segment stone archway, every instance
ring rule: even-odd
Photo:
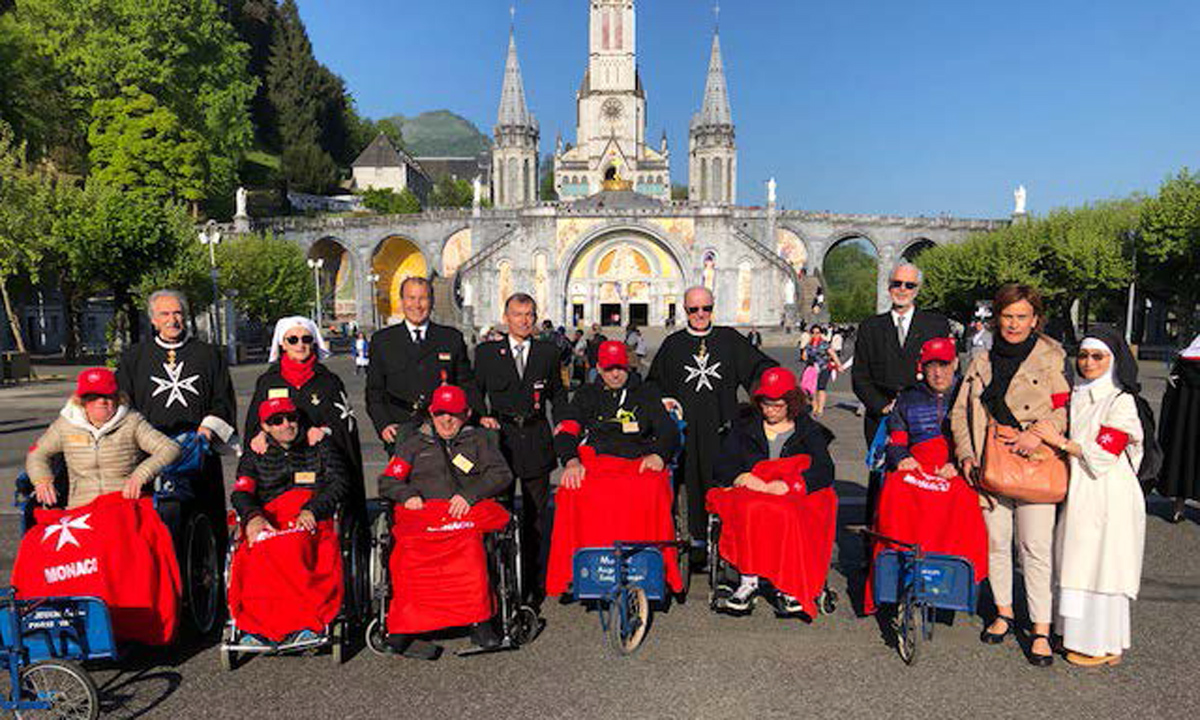
[[[682,315],[682,293],[688,283],[684,267],[673,248],[653,233],[638,228],[622,227],[602,231],[583,243],[564,265],[563,281],[564,315],[575,327],[596,322],[610,326],[625,325],[632,321],[640,325],[661,325],[669,318],[679,319]]]
[[[429,268],[425,257],[415,242],[401,235],[392,235],[381,241],[376,247],[372,260],[373,272],[379,276],[375,289],[375,300],[381,321],[387,324],[402,315],[400,297],[400,286],[405,278],[416,276],[429,278]]]
[[[330,236],[319,239],[308,249],[307,258],[311,260],[318,259],[323,261],[319,272],[320,288],[321,317],[325,323],[338,324],[358,321],[357,283],[358,275],[355,255],[338,238]]]
[[[919,264],[918,259],[922,253],[938,245],[935,242],[925,237],[919,237],[907,243],[900,255],[902,260],[915,264]]]
[[[880,270],[880,258],[874,242],[866,234],[846,233],[830,244],[823,257],[821,269],[825,294],[825,308],[828,312],[828,317],[835,322],[858,322],[876,312]],[[812,298],[805,298],[806,303],[812,303]]]

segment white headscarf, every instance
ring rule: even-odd
[[[304,316],[291,316],[280,319],[275,325],[269,357],[269,362],[276,362],[280,356],[282,342],[286,332],[294,327],[302,327],[312,334],[315,340],[317,358],[322,361],[329,356],[330,352],[319,329],[312,320]]]
[[[1192,360],[1200,360],[1200,335],[1197,335],[1188,347],[1183,350],[1181,357]]]
[[[1087,389],[1096,384],[1105,380],[1112,381],[1114,369],[1116,364],[1116,357],[1114,352],[1106,343],[1095,337],[1087,337],[1080,343],[1079,350],[1099,350],[1107,353],[1110,357],[1110,362],[1108,367],[1104,374],[1092,380],[1087,380],[1080,376],[1076,381],[1074,387],[1074,391],[1082,391]]]

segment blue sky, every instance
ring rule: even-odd
[[[1183,166],[1200,167],[1200,0],[1040,0],[914,0],[724,0],[720,16],[721,38],[739,142],[739,203],[764,204],[766,179],[776,176],[780,202],[788,208],[839,212],[1004,217],[1012,210],[1012,188],[1027,185],[1031,213],[1154,189]],[[362,112],[370,118],[448,108],[470,119],[490,136],[497,108],[509,25],[509,0],[298,0],[318,58],[345,79]],[[669,133],[674,181],[685,182],[688,118],[700,105],[713,27],[712,2],[705,0],[638,0],[638,63],[648,95],[648,137]],[[574,141],[574,95],[586,64],[587,0],[528,0],[517,4],[517,39],[529,103],[541,123],[543,153],[552,152],[556,133]]]

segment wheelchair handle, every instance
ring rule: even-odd
[[[916,543],[908,543],[882,534],[876,531],[865,528],[861,528],[858,532],[864,536],[871,537],[877,540],[898,546],[908,551],[912,551],[919,557],[923,555],[920,545]]]

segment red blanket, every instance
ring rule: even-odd
[[[743,574],[758,575],[767,579],[779,590],[795,598],[809,617],[817,616],[816,600],[825,585],[835,537],[838,500],[832,487],[809,493],[805,492],[802,474],[809,466],[809,457],[801,455],[756,464],[751,473],[765,481],[783,480],[789,484],[788,494],[778,496],[742,488],[716,488],[709,490],[706,499],[707,510],[720,516],[722,523],[719,545],[720,556]]]
[[[673,541],[675,537],[672,509],[673,498],[669,470],[638,473],[640,461],[597,455],[592,447],[580,446],[580,459],[587,471],[579,489],[571,490],[559,486],[554,497],[556,506],[546,578],[546,593],[553,596],[567,592],[572,578],[574,552],[580,548],[612,546],[615,541],[636,542]],[[673,547],[663,548],[666,581],[675,593],[682,591],[682,581],[678,569],[677,550]]]
[[[919,544],[924,552],[961,556],[972,562],[976,583],[986,578],[988,571],[988,540],[977,493],[959,475],[947,480],[937,475],[935,471],[944,465],[948,456],[945,443],[939,437],[911,448],[914,459],[921,463],[921,469],[913,471],[895,471],[887,475],[880,497],[875,528],[877,532],[903,542]],[[864,609],[868,614],[875,611],[872,586],[873,566],[865,587]],[[874,548],[875,555],[893,546],[877,542]]]
[[[307,629],[321,634],[339,613],[343,595],[342,562],[338,533],[333,519],[319,522],[314,533],[292,526],[294,520],[312,496],[311,490],[295,489],[286,492],[264,506],[264,515],[277,532],[266,533],[251,546],[244,537],[233,553],[228,594],[230,613],[240,629],[280,643],[292,632]]]
[[[171,535],[156,513],[151,499],[125,500],[119,492],[103,495],[86,505],[71,510],[35,509],[35,525],[24,535],[11,576],[18,598],[89,596],[101,598],[109,608],[116,640],[164,646],[172,640],[177,622],[180,592],[180,575]]]
[[[509,523],[509,513],[494,500],[484,500],[475,504],[463,518],[450,518],[448,500],[426,500],[422,510],[408,510],[399,505],[394,509],[393,545],[389,565],[393,591],[387,618],[387,631],[391,634],[418,634],[446,628],[466,626],[489,619],[495,612],[489,581],[487,559],[482,540],[484,534],[501,530]]]

